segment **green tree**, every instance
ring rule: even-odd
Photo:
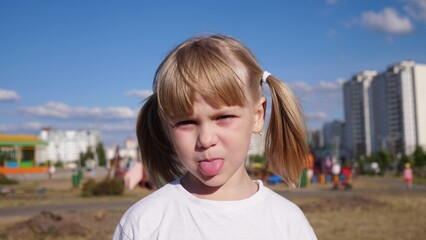
[[[79,160],[80,164],[80,168],[81,167],[85,166],[85,160],[86,162],[85,153],[81,152],[79,155],[80,161]]]
[[[251,155],[249,158],[251,162],[258,163],[266,164],[264,163],[266,163],[266,156],[264,155]]]
[[[366,159],[362,157],[358,157],[357,159],[358,167],[358,172],[361,174],[365,174],[367,173],[366,170],[367,163],[369,162],[369,159]]]
[[[426,155],[424,149],[423,150],[422,146],[416,146],[415,150],[412,157],[413,159],[413,161],[414,167],[418,168],[422,168],[426,163]]]
[[[62,161],[58,160],[58,161],[54,163],[55,167],[61,168],[64,167],[64,163]]]
[[[106,166],[107,162],[106,156],[103,144],[102,142],[99,142],[96,147],[96,152],[98,157],[99,165],[102,166]]]
[[[87,166],[86,165],[86,160],[90,159],[94,159],[94,154],[92,150],[91,151],[91,147],[87,147],[87,149],[85,153],[80,153],[80,161],[81,167]]]
[[[412,154],[411,156],[404,155],[400,158],[402,159],[398,162],[398,174],[402,173],[405,167],[405,164],[408,163],[412,166],[413,166],[413,158]]]
[[[249,166],[247,170],[248,170],[249,174],[254,175],[257,177],[260,177],[260,174],[266,174],[267,168],[266,170],[267,166],[266,161],[267,163],[266,156],[264,155],[253,155],[249,156]]]
[[[380,174],[384,174],[386,171],[390,166],[392,162],[392,157],[390,153],[384,150],[381,150],[375,154],[375,159],[379,165],[380,169]]]

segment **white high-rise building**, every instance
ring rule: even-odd
[[[323,133],[324,145],[326,149],[328,149],[332,152],[333,156],[337,158],[338,159],[341,157],[342,153],[342,148],[344,141],[344,136],[343,132],[344,128],[344,123],[341,121],[335,120],[331,122],[324,123],[323,128]]]
[[[372,92],[375,92],[372,95],[372,102],[373,100],[372,107],[373,107],[372,116],[373,119],[371,132],[372,136],[372,153],[376,152],[382,149],[387,149],[387,145],[386,140],[388,132],[387,131],[388,127],[387,120],[386,85],[386,75],[388,74],[384,72],[377,75],[371,85]]]
[[[76,131],[72,130],[60,130],[45,128],[40,133],[39,138],[48,143],[48,145],[46,148],[46,159],[51,161],[56,162],[60,161],[64,163],[72,162],[76,161],[80,159],[80,153],[86,153],[89,147],[95,153],[97,144],[101,141],[101,137],[99,131],[95,131],[79,130]]]
[[[413,73],[414,77],[414,91],[415,99],[414,97],[415,105],[415,111],[416,133],[417,133],[416,140],[417,144],[422,146],[426,150],[426,64],[415,64]]]
[[[319,149],[324,147],[324,138],[323,134],[322,129],[319,129],[315,130],[311,130],[307,132],[308,142],[309,147],[313,148],[314,149]]]
[[[137,139],[136,139],[132,137],[128,137],[125,141],[123,147],[119,147],[119,153],[120,157],[129,161],[134,160],[139,160],[138,151],[139,151],[138,146]],[[105,148],[106,156],[109,160],[114,158],[117,148],[117,144],[112,144],[112,146],[108,147]]]
[[[369,156],[371,153],[371,127],[372,113],[371,98],[372,98],[370,85],[373,79],[378,73],[375,71],[364,71],[352,77],[352,79],[344,83],[343,87],[344,105],[346,125],[345,128],[345,144],[344,148],[348,150],[348,155],[356,157],[359,156]]]
[[[412,61],[404,61],[388,67],[387,71],[379,75],[373,82],[373,91],[375,95],[374,102],[374,111],[376,114],[374,124],[376,139],[374,151],[383,148],[388,149],[394,154],[401,154],[408,155],[414,152],[416,145],[421,145],[426,146],[426,108],[421,106],[426,104],[426,94],[423,92],[426,91],[426,65],[416,63]]]
[[[369,155],[382,149],[386,149],[395,155],[408,155],[412,154],[418,144],[426,148],[426,64],[418,64],[412,61],[404,61],[388,67],[387,70],[377,75],[374,71],[369,71],[369,75],[364,73],[355,76],[349,81],[344,84],[345,115],[347,126],[348,146],[352,146],[354,157],[362,155]]]

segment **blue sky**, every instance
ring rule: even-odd
[[[0,5],[0,133],[19,133],[38,134],[42,125],[60,129],[99,129],[107,145],[113,142],[121,144],[127,136],[134,136],[135,119],[142,100],[151,91],[152,79],[158,65],[172,48],[187,38],[204,33],[220,33],[238,38],[253,51],[264,69],[272,73],[290,85],[300,99],[307,118],[307,124],[310,129],[320,128],[324,122],[343,118],[341,83],[364,70],[384,71],[388,66],[404,60],[413,60],[419,63],[426,63],[426,0],[336,0],[260,1],[226,0],[206,1],[185,0],[179,1],[113,1],[1,0]]]

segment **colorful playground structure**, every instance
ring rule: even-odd
[[[39,139],[35,136],[29,135],[18,135],[0,134],[0,173],[7,174],[15,174],[38,173],[47,173],[47,166],[38,166],[38,163],[45,162],[45,150],[47,143]]]
[[[300,187],[306,187],[310,185],[320,184],[321,185],[331,184],[335,190],[341,188],[348,190],[352,188],[353,169],[350,163],[343,164],[334,159],[326,158],[319,158],[315,159],[314,154],[310,153],[304,167],[304,170],[301,176],[300,183]],[[260,178],[268,183],[272,185],[285,182],[282,178],[272,173],[269,169],[268,164],[252,163],[250,166],[250,172],[252,172],[255,178]]]

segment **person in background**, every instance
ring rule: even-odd
[[[339,189],[340,177],[341,167],[337,160],[334,160],[331,169],[333,185],[333,190],[335,190]]]
[[[352,188],[352,172],[351,163],[345,163],[342,169],[342,173],[343,177],[342,186],[347,190],[353,189]]]
[[[51,179],[52,179],[56,171],[56,169],[54,165],[54,164],[49,161],[48,164],[48,178]]]
[[[408,189],[412,189],[413,181],[413,173],[410,162],[405,164],[404,175],[404,181]]]

